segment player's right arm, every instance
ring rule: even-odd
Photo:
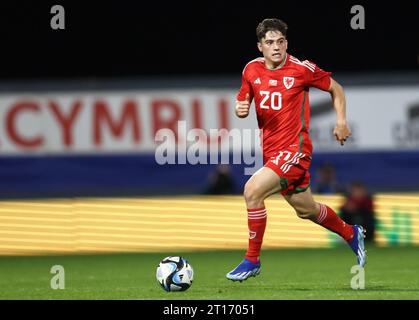
[[[237,98],[236,102],[235,109],[236,116],[240,118],[244,118],[248,116],[250,108],[250,106],[253,96],[253,91],[251,86],[249,82],[246,78],[245,71],[242,76],[242,84],[239,93],[237,94]]]

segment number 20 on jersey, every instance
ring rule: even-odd
[[[282,96],[280,92],[276,92],[264,91],[259,91],[261,96],[262,96],[262,100],[260,104],[260,108],[263,109],[267,109],[271,108],[274,110],[280,110],[282,106]]]

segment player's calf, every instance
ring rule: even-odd
[[[297,216],[302,219],[308,219],[312,221],[316,221],[317,218],[320,211],[320,207],[317,203],[313,201],[312,203],[306,203],[300,204],[302,203],[296,203],[293,207],[296,212]]]
[[[302,219],[308,219],[314,221],[315,221],[316,218],[318,214],[313,210],[307,210],[303,211],[296,211],[298,217]]]

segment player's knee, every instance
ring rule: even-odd
[[[248,181],[245,185],[244,190],[244,196],[247,202],[249,202],[261,200],[262,195],[260,192],[260,187],[258,187],[257,183]]]

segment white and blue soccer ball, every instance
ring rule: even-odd
[[[163,259],[159,264],[157,268],[156,275],[157,280],[161,286],[164,290],[169,292],[176,291],[184,291],[188,289],[192,284],[193,280],[193,269],[187,260],[182,257],[178,256],[170,256]]]

